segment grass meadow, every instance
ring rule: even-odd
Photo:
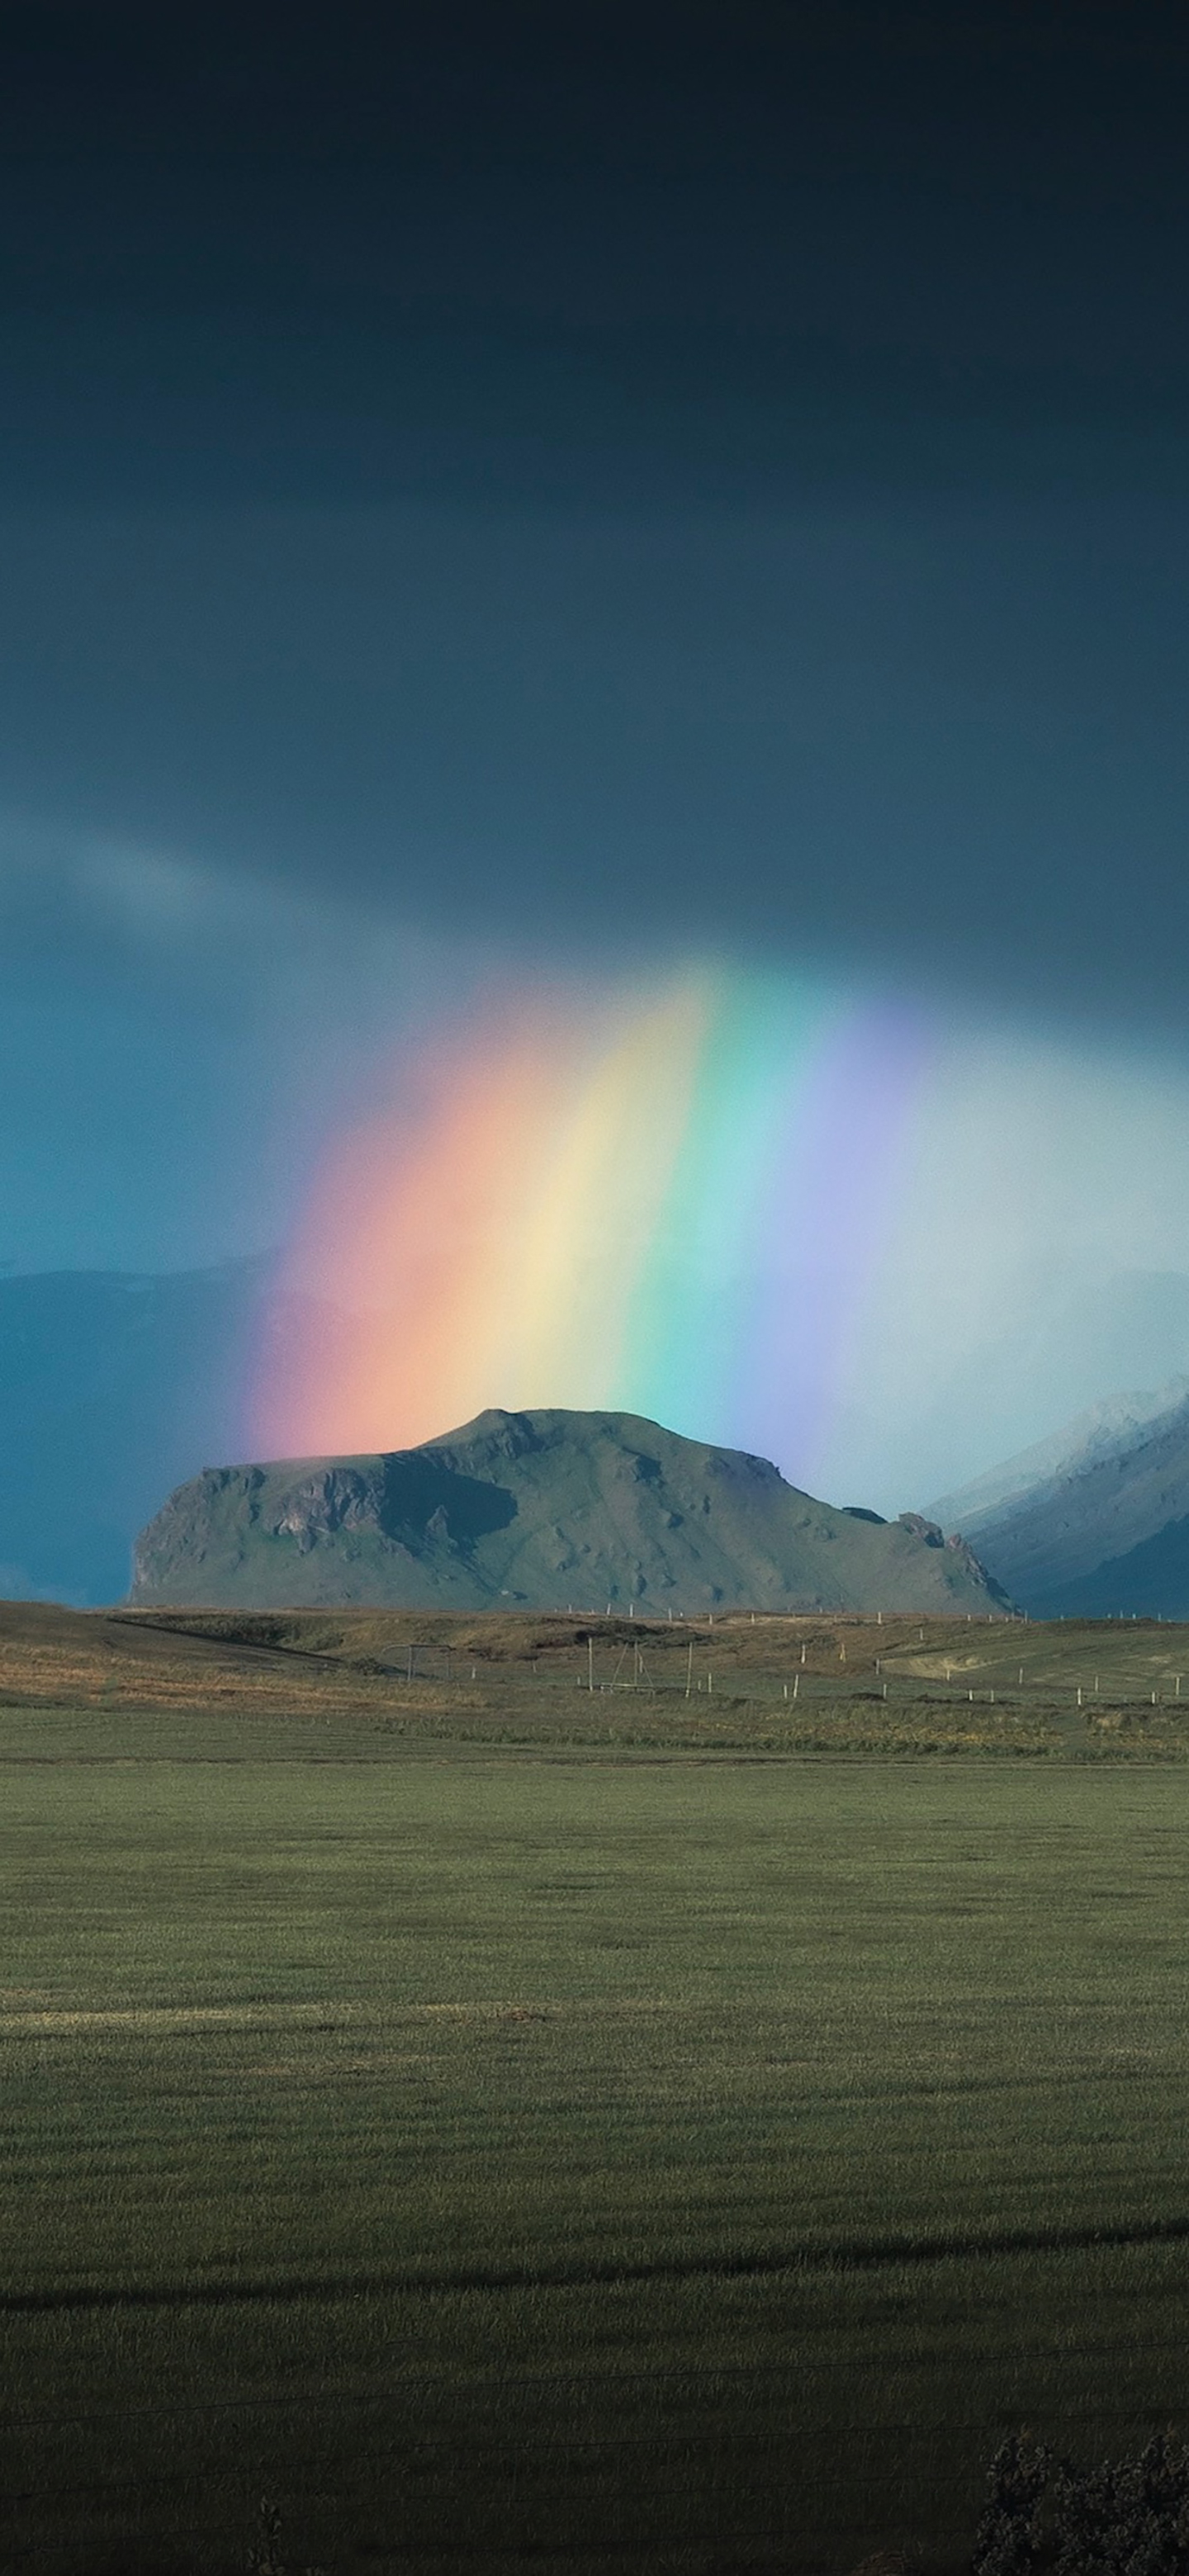
[[[14,1645],[0,1718],[0,2043],[3,2049],[0,2566],[59,2576],[247,2570],[263,2496],[282,2516],[272,2567],[482,2576],[523,2561],[553,2571],[848,2571],[876,2548],[908,2547],[939,2572],[966,2563],[990,2451],[1021,2424],[1087,2458],[1189,2422],[1189,2023],[1189,1767],[1178,1759],[1029,1757],[888,1759],[564,1734],[506,1743],[511,1682],[485,1744],[468,1664],[459,1694],[364,1676],[281,1688],[274,1674],[134,1690],[107,1674],[38,1702]]]

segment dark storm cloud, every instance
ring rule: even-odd
[[[1087,550],[1080,512],[858,509],[854,504],[797,518],[565,520],[411,510],[63,518],[0,531],[12,642],[0,656],[9,797],[33,814],[45,780],[72,823],[335,892],[387,897],[399,916],[495,937],[678,944],[777,939],[923,972],[986,973],[1026,1000],[1062,979],[1089,981],[1096,1005],[1141,947],[1144,992],[1181,976],[1171,944],[1183,926],[1185,536],[1148,510],[1117,515]]]
[[[5,427],[10,476],[60,493],[359,497],[427,490],[593,498],[754,496],[821,478],[911,483],[1126,467],[1119,439],[1162,440],[1185,425],[1189,357],[1178,329],[1189,173],[1183,142],[1187,44],[1174,14],[795,9],[399,10],[377,15],[63,9],[9,11],[9,76],[0,99],[3,301],[15,357]]]
[[[0,447],[0,719],[6,800],[23,814],[387,903],[403,918],[512,937],[810,945],[1021,998],[1176,1014],[1183,938],[1187,348],[1181,323],[1189,193],[1183,24],[1171,11],[565,10],[368,14],[55,9],[9,12],[0,210],[6,397]]]

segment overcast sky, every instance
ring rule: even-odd
[[[0,1189],[5,1261],[179,1265],[279,1239],[317,1141],[390,1033],[502,956],[629,961],[711,951],[816,966],[1089,1049],[1152,1051],[1178,1080],[1186,997],[1186,810],[1189,37],[1175,8],[582,7],[283,11],[38,4],[5,10],[0,46]]]

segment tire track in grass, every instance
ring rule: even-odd
[[[573,2263],[476,2264],[437,2271],[367,2272],[258,2278],[232,2276],[195,2282],[60,2286],[40,2290],[0,2290],[0,2315],[310,2303],[334,2304],[364,2297],[430,2296],[645,2285],[653,2283],[757,2278],[796,2273],[854,2272],[929,2265],[956,2260],[982,2263],[1014,2255],[1117,2250],[1189,2241],[1189,2215],[1110,2226],[1009,2228],[991,2233],[830,2240],[819,2244],[709,2256]]]

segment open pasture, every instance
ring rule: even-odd
[[[126,1611],[87,1613],[0,1603],[0,1710],[10,1746],[19,1740],[19,1712],[32,1715],[31,1751],[61,1740],[100,1759],[107,1739],[98,1717],[152,1717],[156,1745],[248,1751],[257,1739],[273,1754],[292,1725],[303,1748],[309,1727],[349,1731],[360,1753],[394,1731],[425,1741],[656,1748],[855,1753],[978,1752],[1100,1759],[1175,1758],[1189,1750],[1189,1628],[1159,1622],[1065,1623],[815,1614],[784,1618],[737,1614],[690,1621],[497,1613]],[[159,1732],[166,1718],[178,1721],[177,1739]]]
[[[914,2543],[937,2570],[963,2565],[989,2451],[1021,2422],[1091,2455],[1189,2419],[1184,1942],[1189,1909],[1189,1775],[1177,1760],[1072,1760],[1058,1727],[1043,1758],[863,1761],[685,1740],[666,1747],[565,1734],[579,1641],[505,1636],[481,1681],[480,1638],[452,1633],[450,1679],[351,1668],[326,1635],[303,1651],[215,1638],[83,1647],[61,1613],[24,1616],[44,1691],[53,1654],[76,1656],[74,1689],[36,1701],[11,1612],[0,1717],[0,2038],[4,2052],[3,2565],[61,2576],[246,2569],[261,2494],[277,2499],[287,2567],[485,2572],[528,2558],[544,2570],[849,2570],[871,2548]],[[744,1622],[724,1728],[743,1727],[766,1673]],[[822,1631],[820,1712],[865,1705],[838,1695]],[[1174,1631],[1125,1632],[1118,1655],[1163,1652]],[[361,1665],[400,1662],[377,1635],[352,1641]],[[1044,1654],[1049,1632],[1012,1628],[1011,1645]]]

